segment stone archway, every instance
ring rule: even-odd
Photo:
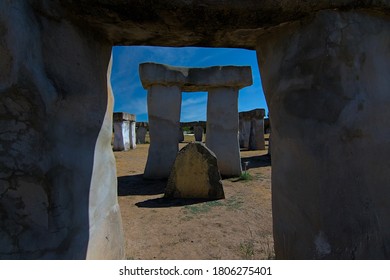
[[[272,122],[273,199],[275,246],[277,258],[365,258],[389,258],[390,240],[389,212],[390,142],[388,78],[390,61],[388,49],[390,36],[389,5],[386,1],[329,1],[304,2],[296,1],[245,1],[220,3],[206,0],[197,5],[181,0],[156,2],[151,6],[148,1],[76,1],[15,0],[0,2],[0,118],[0,258],[52,258],[56,259],[123,258],[123,240],[117,202],[114,158],[109,147],[112,128],[112,95],[107,93],[107,72],[112,45],[140,45],[238,47],[256,49]]]

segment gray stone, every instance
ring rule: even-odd
[[[150,144],[149,148],[148,157],[144,173],[144,177],[150,179],[157,179],[168,178],[170,171],[175,160],[178,149],[178,129],[180,121],[181,99],[182,94],[179,87],[175,86],[170,87],[158,85],[154,85],[148,89],[148,105],[149,127]]]
[[[142,63],[139,67],[141,82],[148,91],[148,108],[150,131],[159,121],[159,129],[168,134],[176,134],[172,124],[177,122],[177,114],[174,122],[165,121],[169,114],[176,113],[180,114],[180,103],[172,104],[173,100],[167,103],[163,92],[167,93],[172,89],[171,95],[180,96],[173,91],[196,91],[209,90],[209,95],[207,109],[207,137],[206,144],[217,156],[222,176],[230,177],[241,175],[240,153],[238,139],[238,89],[252,83],[251,68],[247,66],[239,67],[228,66],[203,68],[195,68],[175,67],[152,63]],[[178,143],[173,141],[166,141],[166,136],[160,133],[160,137],[151,138],[151,144],[144,176],[148,178],[162,178],[167,175],[168,168],[173,162],[174,150],[178,149]],[[153,88],[162,89],[160,93],[155,93],[153,109],[149,98]],[[179,132],[179,141],[185,137]],[[165,126],[170,123],[170,128]],[[152,142],[158,141],[158,145]],[[164,159],[169,159],[165,163]]]
[[[135,129],[135,125],[136,117],[135,115],[123,112],[114,113],[113,117],[114,123],[114,142],[113,147],[114,151],[126,151],[130,149],[136,149]]]
[[[204,130],[202,126],[196,125],[192,128],[194,128],[194,133],[195,141],[200,142],[202,142],[203,134]]]
[[[225,198],[220,174],[218,168],[217,159],[214,153],[203,144],[198,142],[187,144],[179,153],[178,153],[168,180],[167,186],[165,192],[165,197],[170,198],[199,198],[212,200]]]
[[[228,177],[240,176],[242,172],[240,157],[240,151],[238,139],[238,90],[224,87],[226,88],[218,88],[210,90],[209,93],[207,107],[207,123],[206,146],[216,154],[218,160],[218,164],[221,175]]]
[[[153,85],[174,86],[180,85],[182,91],[187,92],[207,91],[211,88],[216,88],[228,86],[239,89],[251,85],[252,81],[251,68],[248,66],[218,66],[202,68],[172,67],[168,65],[153,63],[142,63],[139,67],[139,73],[143,87],[147,89]]]
[[[124,258],[124,245],[120,214],[117,202],[115,162],[111,147],[113,97],[107,78],[107,73],[112,45],[192,46],[256,48],[268,105],[272,116],[273,200],[274,238],[277,258],[389,259],[390,242],[389,205],[387,199],[390,195],[389,134],[389,67],[389,0],[344,0],[294,1],[290,0],[238,1],[185,1],[134,1],[86,0],[80,1],[14,0],[0,2],[0,160],[2,189],[11,190],[1,195],[0,204],[4,218],[0,222],[0,258],[47,259]],[[19,206],[26,202],[28,212]]]
[[[145,139],[146,137],[147,131],[146,127],[143,127],[141,126],[137,128],[136,133],[136,137],[137,141],[136,139],[137,144],[144,144],[146,143]]]
[[[241,148],[246,148],[250,150],[265,150],[264,127],[264,121],[265,109],[255,109],[253,110],[239,113],[239,139]]]
[[[272,124],[272,201],[275,250],[277,258],[288,259],[388,259],[390,244],[390,204],[387,200],[390,196],[390,144],[389,140],[390,130],[388,123],[390,116],[390,81],[386,73],[390,73],[390,20],[373,13],[342,12],[330,10],[321,12],[301,23],[292,23],[274,29],[258,41],[258,59],[264,89],[268,102]]]

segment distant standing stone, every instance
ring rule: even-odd
[[[218,168],[216,155],[202,143],[198,142],[187,144],[179,153],[176,158],[168,180],[167,186],[165,192],[165,197],[172,198],[203,198],[212,200],[225,198],[220,173]]]

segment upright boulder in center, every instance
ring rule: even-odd
[[[170,198],[200,198],[213,200],[225,198],[220,173],[218,169],[217,159],[214,153],[202,143],[198,142],[187,144],[179,153],[176,158],[168,180],[167,186],[165,192],[165,197]]]

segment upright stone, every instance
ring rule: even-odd
[[[202,126],[198,125],[196,125],[192,128],[194,129],[194,133],[195,141],[200,142],[202,142],[203,134],[204,131]]]
[[[178,129],[180,121],[181,99],[181,89],[177,86],[152,85],[148,90],[147,102],[148,106],[150,144],[147,162],[144,173],[144,178],[155,179],[168,178],[171,169],[178,151]]]
[[[240,151],[238,139],[238,90],[234,88],[222,87],[220,88],[210,89],[209,92],[207,108],[207,129],[206,146],[216,154],[218,160],[218,164],[221,174],[227,177],[240,176],[242,171],[240,157]]]
[[[178,153],[168,180],[167,186],[165,192],[165,197],[182,198],[200,198],[213,200],[225,198],[220,174],[218,168],[217,159],[214,153],[203,144],[198,142],[187,144],[179,153]]]
[[[253,110],[239,113],[239,139],[241,148],[246,148],[250,150],[265,150],[264,127],[264,121],[265,109],[255,109]]]
[[[147,131],[146,127],[141,126],[137,128],[136,134],[136,138],[137,140],[136,139],[137,144],[145,144],[146,142],[145,140]]]
[[[114,151],[126,151],[130,149],[130,148],[135,149],[135,115],[130,114],[121,112],[122,113],[114,113],[114,148],[113,146]]]
[[[184,133],[181,127],[180,126],[179,124],[178,131],[178,142],[183,142],[184,140]]]
[[[144,177],[151,178],[159,178],[168,177],[170,168],[172,164],[178,148],[177,129],[179,125],[181,98],[180,91],[209,91],[208,116],[212,119],[207,121],[207,146],[216,154],[222,176],[241,176],[241,168],[238,137],[238,89],[252,84],[251,67],[220,66],[204,68],[194,68],[174,67],[166,65],[150,63],[140,64],[140,76],[143,87],[148,89],[148,103],[151,144]],[[157,131],[156,123],[160,123],[160,130],[167,130],[169,135],[173,135],[169,140],[164,136],[157,137],[152,136],[152,122],[154,127],[153,131]],[[161,93],[156,92],[157,86]],[[158,145],[152,143],[157,140]],[[152,101],[151,96],[154,96]]]
[[[251,123],[251,129],[249,143],[249,150],[265,150],[264,126],[264,120],[265,110],[263,109],[254,109],[252,114]]]
[[[258,39],[257,53],[264,90],[270,110],[272,122],[272,210],[276,258],[283,259],[388,259],[390,244],[390,190],[389,186],[390,178],[390,128],[389,124],[390,114],[390,78],[390,20],[379,13],[359,11],[326,10],[318,12],[304,22],[291,23],[275,28]]]
[[[242,117],[242,113],[239,113],[239,142],[240,148],[244,148],[248,149],[249,148],[249,144],[251,131],[251,120],[246,118],[243,115]]]

